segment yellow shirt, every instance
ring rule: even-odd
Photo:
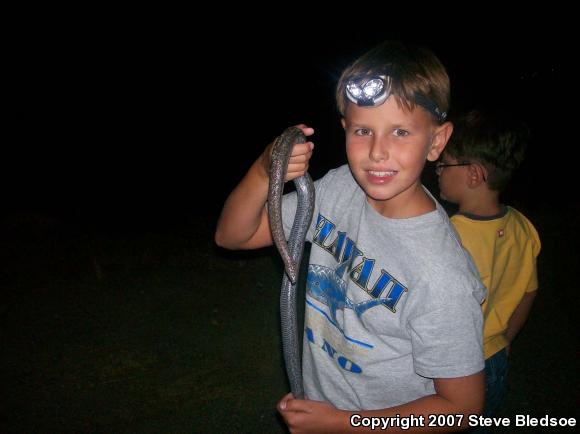
[[[451,217],[451,221],[459,234],[463,245],[473,257],[483,283],[488,290],[488,296],[482,306],[484,321],[484,354],[487,359],[510,344],[505,336],[509,319],[525,294],[538,289],[536,262],[541,246],[537,231],[528,219],[518,211],[508,206],[500,215],[492,217],[481,217],[468,214],[457,214]]]

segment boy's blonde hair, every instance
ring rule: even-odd
[[[449,110],[450,96],[450,87],[449,78],[445,68],[436,56],[427,48],[396,42],[387,41],[375,47],[360,57],[344,70],[339,80],[336,91],[336,99],[338,111],[344,118],[349,101],[346,95],[346,83],[354,77],[370,77],[384,75],[390,76],[392,80],[391,93],[396,99],[398,106],[412,111],[418,103],[417,96],[426,98],[436,104],[441,113],[445,113]]]

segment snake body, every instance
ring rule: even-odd
[[[284,264],[285,272],[282,281],[280,300],[280,309],[283,351],[287,373],[291,390],[295,398],[304,399],[304,394],[299,346],[297,312],[296,307],[296,288],[306,233],[311,222],[314,206],[314,187],[311,178],[308,173],[294,180],[297,194],[297,209],[290,235],[286,241],[282,223],[281,206],[285,175],[294,143],[303,143],[307,140],[301,130],[295,127],[289,127],[276,140],[273,146],[271,161],[268,200],[268,210],[270,226],[273,239]]]

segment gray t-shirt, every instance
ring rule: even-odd
[[[436,210],[420,216],[406,219],[390,219],[382,216],[367,202],[365,193],[358,185],[346,165],[331,171],[316,183],[316,202],[313,220],[306,239],[312,243],[308,272],[304,337],[303,370],[305,392],[309,399],[331,402],[336,408],[349,410],[390,408],[435,393],[432,378],[450,378],[471,375],[484,369],[482,342],[482,314],[480,304],[484,299],[485,291],[471,257],[463,248],[445,212],[435,199]],[[284,196],[283,215],[285,233],[289,235],[296,208],[296,193]]]

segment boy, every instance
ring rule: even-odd
[[[337,87],[337,102],[345,132],[348,164],[331,171],[316,183],[315,215],[306,239],[313,243],[308,271],[303,360],[305,400],[298,400],[288,393],[278,404],[278,409],[292,432],[360,432],[362,417],[423,417],[423,423],[414,421],[421,431],[431,431],[429,415],[453,415],[443,430],[452,431],[467,426],[467,415],[481,412],[483,397],[482,315],[480,305],[486,293],[472,261],[462,247],[443,209],[421,184],[420,175],[426,160],[436,161],[451,135],[452,125],[444,120],[449,103],[449,79],[443,66],[429,50],[388,41],[365,54],[344,71]],[[272,244],[266,206],[270,151],[268,147],[227,199],[214,236],[218,245],[233,249],[256,248]],[[305,173],[314,146],[310,142],[294,146],[286,181]],[[283,214],[285,230],[288,235],[297,205],[295,193],[284,197]],[[313,129],[301,126],[306,136],[313,135]]]
[[[527,218],[515,209],[501,204],[499,200],[500,193],[506,186],[513,172],[520,164],[523,159],[527,130],[506,117],[488,115],[480,111],[473,111],[458,119],[454,133],[436,169],[442,198],[459,206],[459,211],[451,219],[466,249],[471,253],[489,295],[482,307],[484,316],[484,344],[486,387],[485,416],[492,417],[496,412],[504,394],[507,369],[507,354],[509,345],[523,325],[530,311],[538,287],[536,260],[541,246],[537,231]]]

